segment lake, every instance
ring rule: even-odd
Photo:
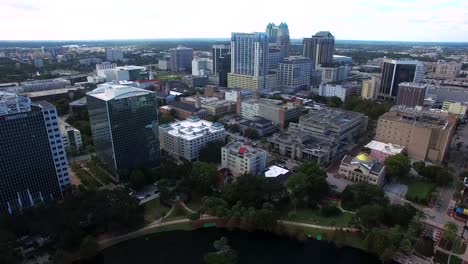
[[[281,237],[270,233],[260,232],[232,231],[214,228],[207,228],[191,231],[171,231],[158,233],[127,241],[106,249],[95,259],[94,263],[130,264],[145,263],[177,264],[188,263],[204,263],[203,258],[206,253],[216,251],[212,243],[223,236],[227,237],[231,247],[237,251],[239,263],[256,264],[266,263],[270,264],[281,263],[310,263],[325,264],[381,263],[377,257],[360,250],[348,247],[338,247],[331,243],[324,241],[309,240],[305,242],[301,242],[285,237]]]

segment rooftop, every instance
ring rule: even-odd
[[[334,36],[328,31],[321,31],[317,32],[314,36],[313,34],[313,37],[326,38],[334,38]]]
[[[83,87],[67,87],[69,88],[51,89],[52,90],[37,91],[22,93],[24,95],[31,98],[56,95],[62,94],[65,94],[69,92],[69,91],[73,91],[81,89],[83,89]]]
[[[160,126],[161,131],[165,131],[174,137],[178,137],[183,139],[190,140],[200,137],[208,133],[224,130],[224,126],[219,123],[214,123],[201,119],[197,117],[190,117],[185,120],[172,123],[168,124],[164,124]]]
[[[103,84],[97,88],[92,91],[88,92],[87,95],[106,101],[131,97],[150,94],[154,94],[154,92],[149,91],[142,89],[129,86],[118,85],[114,84]]]
[[[403,148],[405,147],[390,143],[386,143],[374,140],[370,142],[364,147],[374,150],[375,150],[391,155],[395,155],[400,153],[405,149]]]
[[[354,157],[350,155],[347,155],[343,158],[342,163],[353,165],[358,165],[362,168],[364,168],[370,172],[376,174],[380,174],[380,172],[384,169],[384,165],[381,163],[377,161],[372,159],[369,155],[364,153],[360,153],[360,154]]]
[[[415,107],[413,108],[402,105],[392,106],[391,110],[382,116],[378,119],[389,120],[426,127],[430,127],[437,128],[435,127],[443,128],[450,122],[455,122],[455,120],[452,121],[448,112],[438,109],[431,109],[420,107]]]
[[[192,112],[192,113],[197,111],[201,109],[195,107],[195,105],[187,102],[183,102],[175,101],[174,102],[170,102],[169,105],[170,107],[183,110],[185,111]]]
[[[83,97],[79,99],[69,103],[70,106],[85,106],[87,104],[86,97]]]
[[[227,150],[231,155],[244,156],[251,157],[261,153],[266,155],[265,151],[259,148],[254,147],[250,145],[245,144],[241,142],[232,141],[222,148]]]
[[[113,69],[122,70],[146,70],[146,68],[141,66],[127,65],[125,66],[119,66]]]
[[[31,100],[28,98],[24,96],[20,96],[14,93],[0,92],[0,116],[2,115],[17,114],[15,113],[27,112],[31,110]]]
[[[364,115],[361,113],[344,110],[339,109],[335,108],[323,107],[317,110],[311,109],[309,113],[300,117],[300,122],[301,124],[305,122],[309,123],[328,124],[341,126],[345,126],[346,124],[354,122],[358,118],[362,118]]]
[[[418,88],[422,89],[427,88],[427,85],[422,83],[408,82],[402,82],[404,83],[400,83],[399,86],[408,86],[414,88]]]
[[[283,168],[276,165],[271,165],[273,166],[268,167],[264,173],[265,177],[277,177],[281,175],[284,175],[290,172],[288,169]]]

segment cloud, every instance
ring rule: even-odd
[[[175,0],[169,1],[136,0],[0,0],[0,39],[103,39],[160,38],[229,37],[232,31],[263,31],[269,22],[287,22],[292,38],[302,38],[311,35],[320,30],[329,30],[339,39],[359,39],[425,41],[468,41],[468,1],[464,0],[340,0],[319,1],[315,0],[238,0],[234,1],[210,0]]]

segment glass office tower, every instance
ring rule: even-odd
[[[62,195],[51,148],[50,136],[47,129],[42,107],[38,105],[31,104],[31,101],[26,97],[19,96],[15,94],[0,92],[0,213],[9,213],[49,201],[62,198]]]
[[[105,84],[92,91],[87,94],[87,99],[88,109],[97,157],[112,169],[117,181],[128,181],[128,176],[132,170],[139,169],[154,168],[160,166],[160,153],[156,97],[154,92],[132,87],[109,84]]]

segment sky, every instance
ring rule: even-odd
[[[129,39],[186,38],[229,38],[231,32],[263,32],[269,22],[279,23],[284,21],[288,24],[291,37],[299,39],[310,36],[319,31],[329,31],[339,40],[433,41],[440,42],[449,41],[468,42],[468,0],[281,0],[154,0],[0,0],[0,40],[62,40]]]

